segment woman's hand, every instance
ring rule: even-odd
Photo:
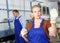
[[[21,34],[20,32],[21,36],[27,35],[25,34],[29,33],[26,31],[28,30],[24,28],[21,30]]]
[[[22,36],[20,33],[20,37],[24,38],[25,41],[28,42],[27,35]]]
[[[54,8],[52,9],[50,9],[50,22],[52,23],[56,23],[56,18],[58,17],[58,13],[56,9]]]
[[[52,9],[50,9],[50,19],[51,27],[49,29],[49,35],[52,36],[56,36],[57,32],[56,23],[56,18],[58,17],[58,13],[56,9],[54,8]]]
[[[21,30],[20,37],[24,38],[25,41],[28,42],[27,35],[28,31],[27,33],[27,29],[24,28]]]

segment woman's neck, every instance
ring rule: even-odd
[[[42,20],[42,18],[38,18],[33,20],[38,21]]]
[[[39,28],[40,26],[40,24],[42,20],[41,18],[37,19],[34,19],[34,28]]]

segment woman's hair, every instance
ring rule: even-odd
[[[32,5],[31,12],[33,12],[33,8],[37,7],[40,8],[41,8],[42,7],[38,5],[34,5],[33,7]],[[40,10],[41,10],[42,9],[40,9]]]
[[[20,11],[16,10],[11,11],[13,12],[20,13],[18,12]]]
[[[31,14],[30,15],[32,19],[34,19],[33,14],[32,15],[33,11],[33,8],[37,8],[35,7],[41,8],[41,6],[37,5],[33,5],[35,6],[32,6],[31,10]],[[41,9],[40,8],[40,10],[41,10]]]

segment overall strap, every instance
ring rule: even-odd
[[[43,18],[40,26],[41,28],[44,22],[44,19]]]
[[[34,27],[34,20],[32,20],[32,27]]]
[[[18,18],[19,19],[21,16],[19,16]],[[17,17],[15,17],[15,21],[16,19]]]
[[[18,17],[18,18],[19,19],[21,16]]]
[[[40,28],[43,24],[44,20],[43,18],[40,26]],[[32,20],[32,27],[34,27],[34,20]]]

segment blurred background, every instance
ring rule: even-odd
[[[0,43],[14,43],[15,39],[14,41],[14,26],[12,21],[10,22],[8,21],[4,21],[4,18],[9,18],[13,17],[12,11],[15,9],[17,9],[18,10],[20,15],[25,16],[26,21],[29,22],[27,21],[31,20],[30,14],[31,8],[33,5],[40,5],[41,7],[41,12],[42,16],[41,17],[47,20],[50,18],[50,9],[55,8],[58,12],[58,17],[56,21],[57,21],[57,24],[56,24],[58,31],[56,32],[58,32],[56,37],[51,37],[51,41],[50,39],[51,43],[60,43],[60,0],[0,0]]]

